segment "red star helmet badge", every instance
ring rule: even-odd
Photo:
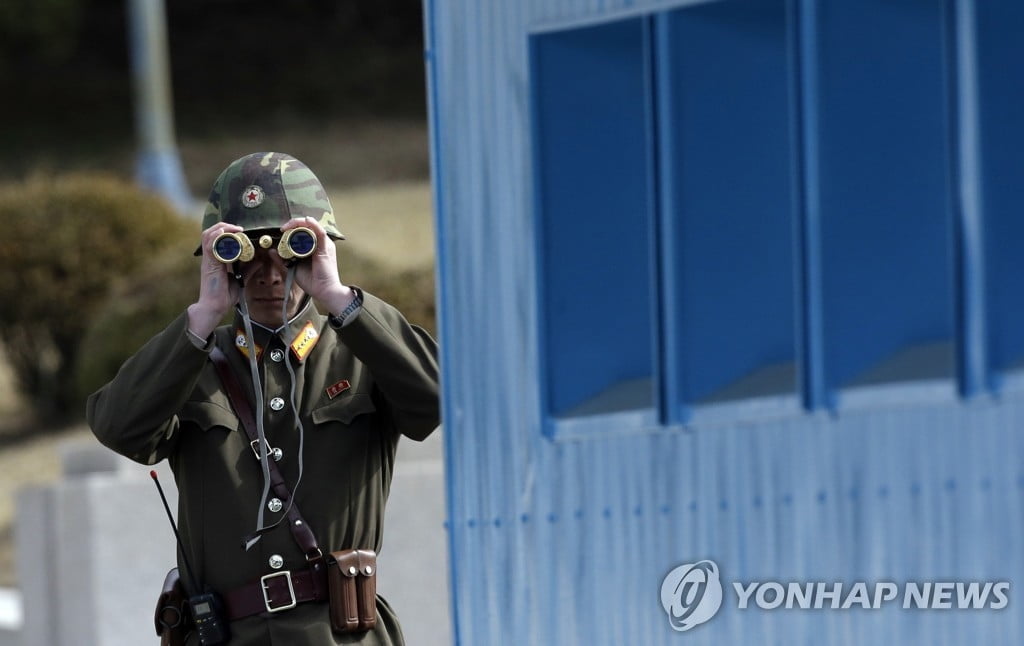
[[[261,187],[255,185],[251,185],[242,192],[241,199],[242,205],[247,208],[254,208],[263,203],[265,196],[264,192]]]

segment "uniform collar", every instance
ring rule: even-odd
[[[271,346],[289,346],[295,357],[301,362],[318,342],[322,321],[312,299],[307,295],[301,308],[285,325],[274,330],[252,320],[252,326],[257,355],[257,359],[261,358],[264,349]],[[235,346],[242,354],[247,356],[248,352],[245,341],[245,326],[240,310],[236,308],[233,325]]]

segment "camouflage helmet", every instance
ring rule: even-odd
[[[277,230],[287,221],[296,217],[309,217],[318,221],[333,239],[346,239],[337,228],[334,214],[326,191],[314,173],[302,162],[287,154],[272,152],[261,152],[247,155],[232,162],[215,181],[203,216],[202,231],[219,222],[225,222],[241,226],[245,232],[269,229]],[[201,248],[196,250],[196,255],[201,255]]]

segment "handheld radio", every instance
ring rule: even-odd
[[[230,637],[228,622],[223,619],[223,607],[218,595],[208,590],[200,594],[191,595],[187,601],[192,615],[195,628],[202,646],[214,646],[227,643]],[[150,474],[156,485],[175,535],[183,560],[191,589],[197,592],[199,589],[180,538],[180,536],[156,472],[151,470]]]

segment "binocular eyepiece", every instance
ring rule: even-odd
[[[252,239],[244,233],[231,233],[225,232],[217,236],[212,245],[212,252],[215,258],[223,263],[246,262],[251,261],[255,255],[255,247]],[[316,248],[316,238],[314,233],[311,229],[304,227],[299,227],[283,232],[277,243],[277,250],[280,257],[285,260],[298,260],[312,255]],[[276,238],[268,234],[262,234],[256,242],[262,249],[270,249],[274,244]]]

